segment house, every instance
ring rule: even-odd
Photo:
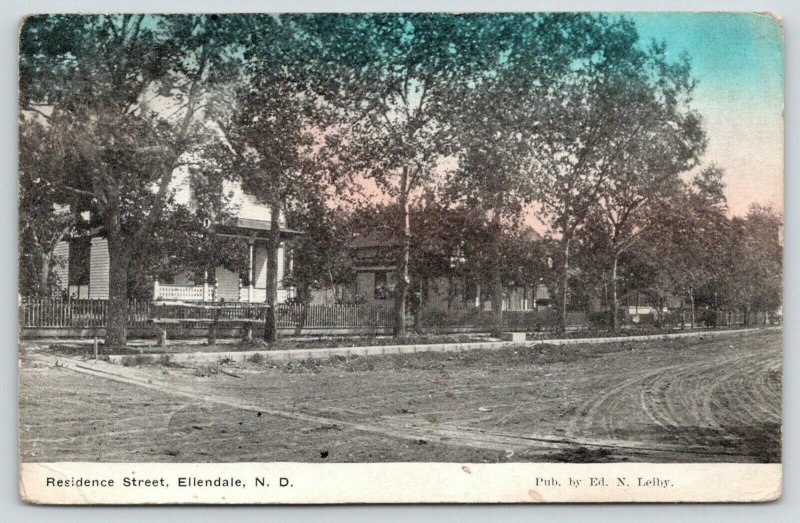
[[[373,232],[356,237],[349,245],[354,266],[355,276],[351,293],[357,300],[363,300],[369,303],[391,303],[394,290],[397,282],[396,276],[397,264],[396,266],[397,250],[402,245],[399,240],[391,236],[377,232]]]
[[[348,292],[355,300],[379,304],[392,304],[394,290],[397,282],[397,265],[396,261],[401,241],[385,233],[373,231],[355,238],[349,245],[354,266],[355,278]],[[467,275],[448,277],[442,276],[426,279],[422,284],[423,301],[427,307],[447,309],[469,307],[481,307],[491,309],[490,301],[486,297],[486,288],[482,288],[480,283]],[[545,284],[539,284],[536,288],[517,286],[505,289],[503,303],[504,310],[534,310],[547,306],[552,302],[549,292]],[[440,263],[453,267],[464,260],[455,254],[441,258]]]
[[[618,310],[624,322],[638,323],[644,318],[652,318],[658,315],[659,311],[659,304],[654,301],[648,294],[635,290],[619,295],[618,302]],[[610,309],[609,301],[602,296],[598,295],[590,296],[588,304],[589,312],[594,314],[607,313]],[[676,310],[684,307],[680,298],[675,296],[669,296],[663,301],[661,312],[666,313],[672,310]]]
[[[206,275],[205,281],[194,281],[187,273],[179,274],[170,282],[153,281],[153,300],[210,301],[261,303],[266,302],[266,288],[268,259],[267,240],[271,224],[271,212],[269,206],[258,201],[254,196],[245,193],[235,184],[224,189],[231,194],[231,219],[225,222],[212,225],[219,236],[242,238],[247,240],[249,266],[244,274],[238,274],[220,265]],[[63,290],[71,297],[82,299],[109,299],[109,258],[107,242],[100,227],[58,243],[54,255],[63,261],[56,269]],[[287,227],[285,217],[282,212],[279,217],[281,243],[278,254],[277,278],[278,282],[278,303],[283,302],[294,296],[294,289],[283,287],[282,280],[292,269],[291,239],[300,233]]]

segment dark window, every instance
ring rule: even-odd
[[[69,285],[88,285],[90,277],[90,239],[86,238],[71,241],[69,248],[69,256],[68,275]]]
[[[387,272],[375,272],[374,298],[381,300],[390,298],[390,290],[387,283]]]

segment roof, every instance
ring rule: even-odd
[[[350,242],[350,248],[355,249],[377,247],[392,247],[401,245],[401,241],[395,237],[391,236],[387,233],[379,231],[374,231],[364,235],[360,235]]]
[[[523,236],[527,239],[535,242],[542,240],[541,234],[531,227],[527,225],[523,232]]]

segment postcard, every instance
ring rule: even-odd
[[[771,501],[780,497],[782,482],[783,32],[777,14],[720,12],[215,14],[38,14],[22,20],[19,37],[19,487],[22,500],[37,504],[259,504]]]

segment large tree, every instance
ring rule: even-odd
[[[659,303],[659,308],[663,307],[664,300],[669,297],[678,297],[690,307],[689,322],[694,327],[697,297],[720,277],[725,278],[725,253],[731,231],[727,204],[724,193],[724,172],[712,164],[696,173],[689,183],[684,183],[681,188],[660,199],[654,209],[655,217],[648,228],[640,235],[636,251],[636,257],[632,262],[648,275],[644,280]]]
[[[354,276],[353,267],[348,245],[352,239],[352,226],[347,213],[327,200],[314,197],[308,197],[288,209],[287,223],[292,227],[302,229],[302,233],[292,244],[293,270],[285,277],[285,283],[295,288],[297,300],[302,305],[301,314],[296,326],[295,335],[300,335],[304,326],[313,291],[325,290],[336,291],[337,286],[350,282]]]
[[[52,295],[67,282],[57,282],[56,267],[62,261],[55,258],[55,250],[58,243],[66,238],[79,221],[73,209],[66,205],[56,206],[57,202],[64,202],[71,196],[63,191],[63,180],[66,168],[57,135],[41,121],[41,117],[36,114],[21,115],[19,139],[19,236],[20,250],[19,254],[20,294],[27,297],[32,296],[44,297]]]
[[[774,312],[782,305],[782,278],[783,274],[782,259],[783,250],[781,237],[783,224],[782,216],[771,207],[753,204],[745,217],[734,217],[731,222],[730,231],[726,238],[727,242],[723,265],[724,269],[723,277],[715,281],[717,285],[714,289],[721,301],[730,308],[739,310],[744,313],[746,324],[752,320],[751,312]]]
[[[277,337],[277,321],[276,317],[278,253],[281,241],[280,223],[286,209],[296,204],[303,205],[323,195],[329,172],[321,167],[318,154],[321,142],[325,138],[327,107],[315,91],[319,79],[325,77],[328,66],[318,58],[318,42],[297,24],[304,17],[261,15],[240,16],[243,38],[241,50],[243,62],[237,84],[230,89],[230,108],[215,115],[215,119],[235,154],[235,168],[241,178],[244,189],[269,205],[271,222],[267,242],[267,309],[264,333],[265,341],[274,341]]]
[[[569,300],[570,252],[578,230],[584,226],[588,215],[601,199],[615,170],[622,164],[624,157],[634,154],[637,143],[671,123],[661,116],[670,114],[669,107],[682,102],[672,98],[684,96],[686,89],[690,84],[683,61],[669,63],[666,50],[662,45],[643,46],[633,23],[625,18],[609,18],[603,14],[582,19],[583,25],[581,44],[574,48],[568,73],[551,86],[542,99],[536,125],[538,146],[532,149],[542,177],[538,199],[544,215],[549,219],[552,233],[561,246],[556,261],[560,277],[556,300],[560,309],[558,330],[563,332],[566,327],[567,304]]]
[[[616,331],[618,325],[618,295],[617,288],[620,257],[635,247],[639,237],[656,222],[672,219],[664,212],[670,210],[660,203],[671,197],[673,192],[681,190],[680,174],[695,167],[705,145],[704,134],[700,125],[700,118],[689,106],[693,84],[687,62],[669,64],[659,58],[651,65],[658,68],[659,80],[658,89],[654,90],[648,85],[634,86],[627,98],[636,107],[638,122],[632,121],[639,129],[637,134],[617,156],[598,195],[596,216],[602,223],[600,229],[606,237],[607,269],[609,292],[610,327]]]
[[[49,129],[58,134],[62,154],[70,168],[60,188],[80,198],[81,210],[88,210],[109,244],[109,313],[106,346],[120,346],[126,343],[129,271],[136,262],[142,244],[156,229],[169,223],[171,213],[180,205],[174,200],[173,181],[182,168],[190,175],[209,178],[220,177],[226,172],[219,164],[226,151],[201,122],[201,115],[213,101],[210,87],[219,81],[230,43],[224,20],[214,16],[70,15],[30,16],[22,28],[20,40],[20,96],[21,112],[41,115]],[[73,197],[63,203],[76,203]]]
[[[339,138],[335,143],[339,171],[374,181],[378,189],[392,198],[400,210],[395,229],[402,246],[398,251],[395,302],[394,336],[406,335],[406,302],[410,281],[409,267],[411,244],[410,210],[415,200],[439,173],[442,162],[453,153],[455,144],[452,136],[450,111],[460,90],[456,85],[467,82],[479,70],[487,52],[482,45],[481,15],[419,14],[353,14],[349,15],[319,15],[306,20],[307,27],[321,43],[320,58],[333,67],[322,86],[326,97],[339,108],[338,119]]]
[[[460,201],[484,214],[489,224],[488,232],[493,271],[490,276],[492,309],[494,314],[494,333],[498,334],[502,327],[503,271],[501,245],[506,232],[515,228],[527,207],[535,198],[541,184],[541,172],[530,151],[540,146],[539,111],[549,92],[571,74],[571,63],[584,44],[584,31],[593,19],[588,15],[556,14],[503,14],[483,18],[484,44],[488,56],[484,74],[478,75],[467,85],[461,85],[463,92],[455,99],[454,108],[459,150],[457,155],[459,164],[450,177],[449,189]]]

